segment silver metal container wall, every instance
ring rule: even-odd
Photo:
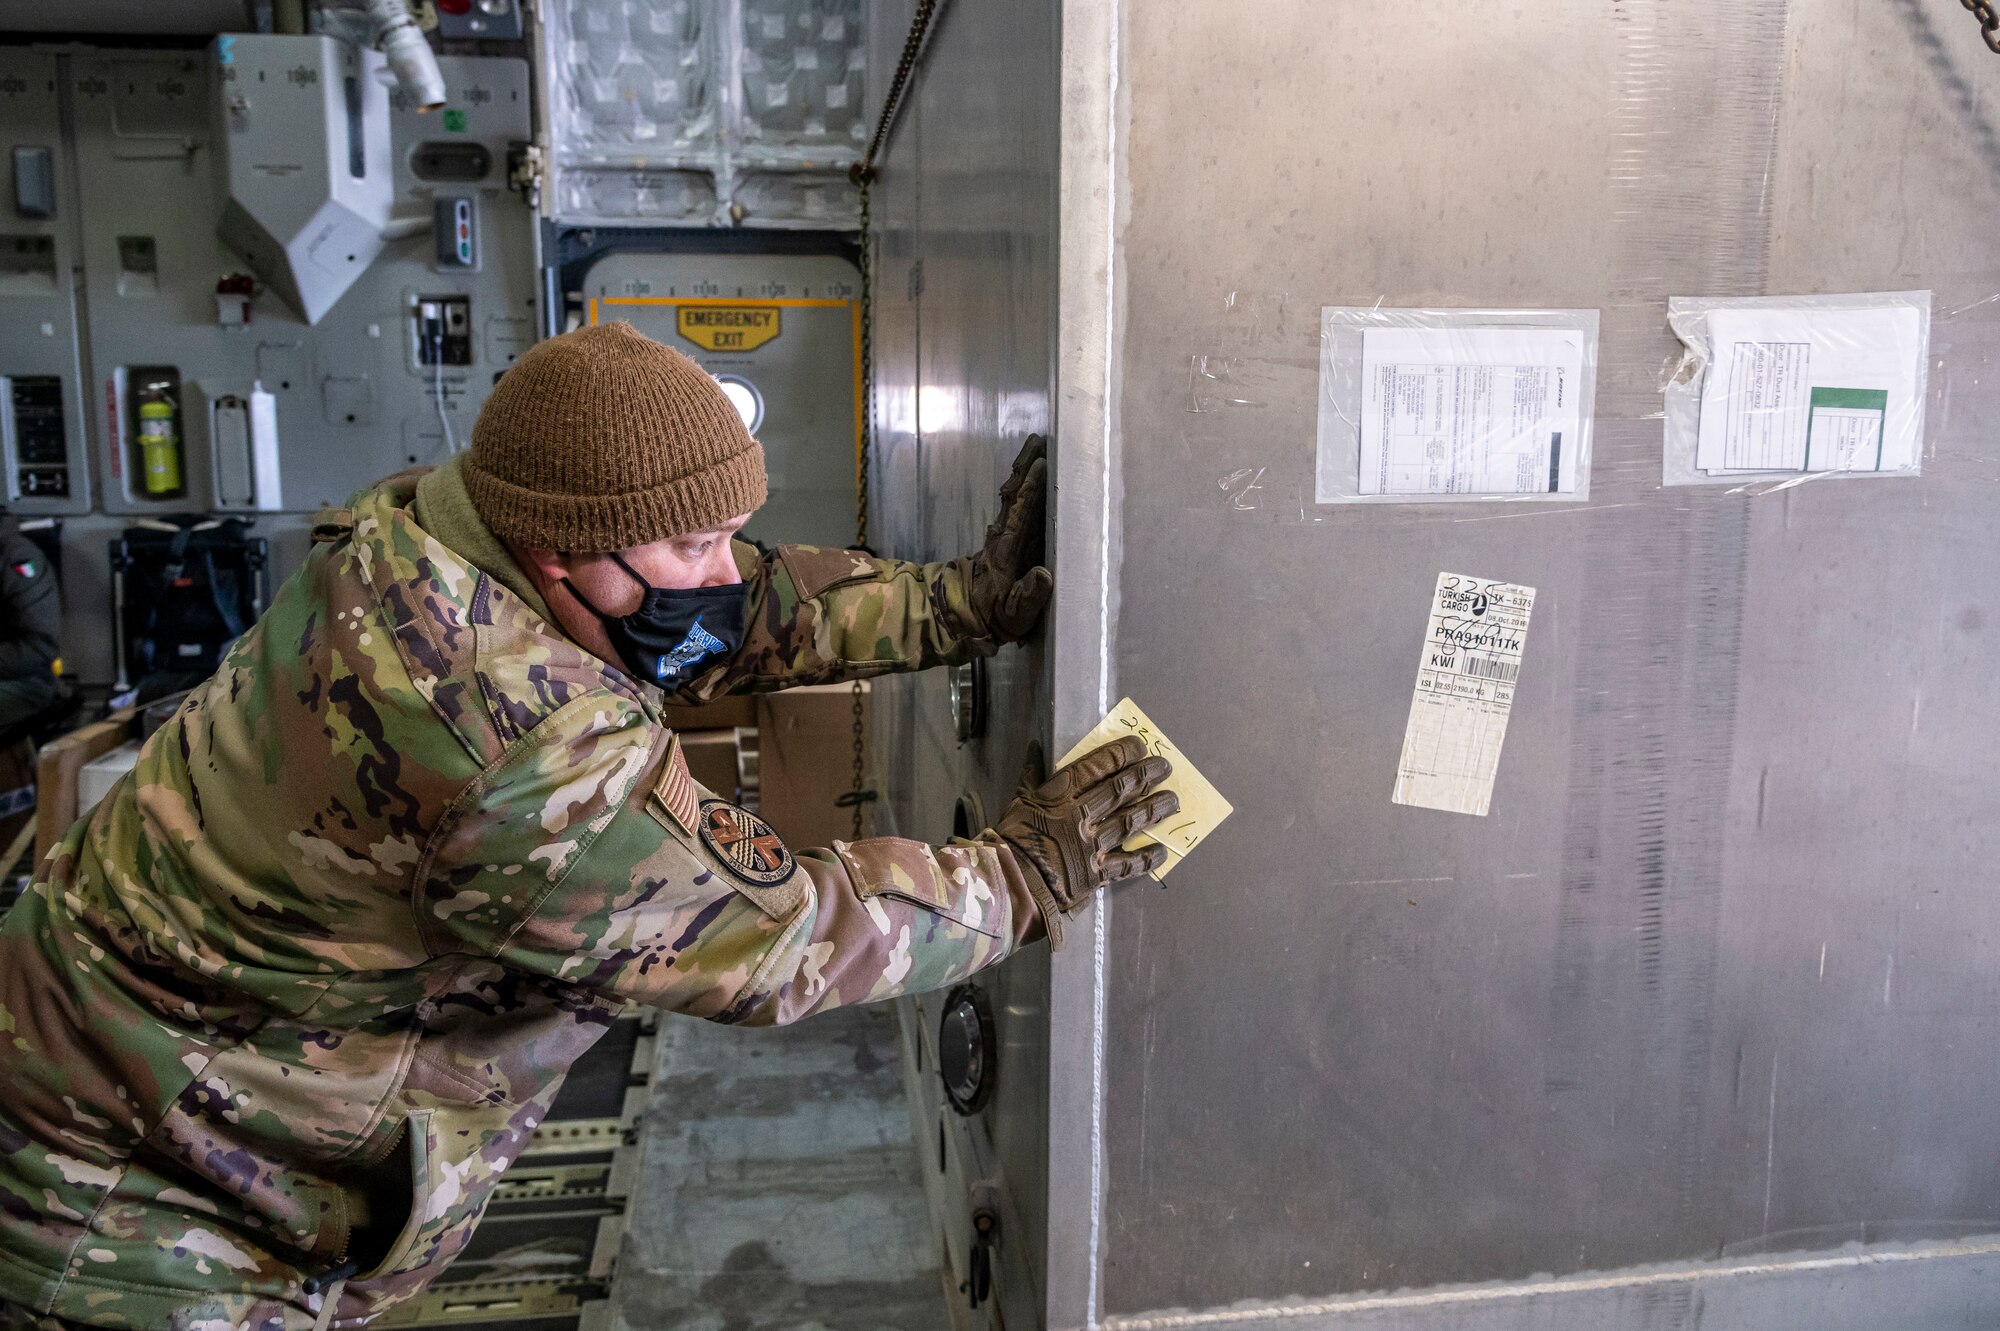
[[[878,188],[880,330],[902,340],[876,398],[887,421],[878,514],[911,505],[896,553],[948,554],[970,541],[1001,456],[1000,381],[1033,388],[1028,347],[1054,347],[1058,587],[1044,669],[997,677],[993,707],[1014,729],[958,750],[920,680],[885,735],[893,808],[916,835],[938,833],[950,789],[974,783],[994,807],[1012,752],[1043,730],[1059,754],[1123,694],[1133,696],[1236,805],[1237,814],[1159,889],[1126,889],[1072,926],[1043,991],[1034,959],[1003,970],[1001,1103],[971,1121],[1006,1146],[948,1169],[953,1183],[997,1176],[1013,1214],[1000,1242],[1005,1321],[1067,1327],[1779,1328],[1970,1327],[2000,1323],[2000,1065],[1993,870],[2000,820],[1989,720],[2000,700],[2000,527],[1991,516],[2000,439],[2000,66],[1961,7],[1941,0],[1561,0],[1474,9],[1438,0],[1068,2],[1060,7],[1060,90],[1029,75],[1047,6],[947,5],[919,77],[924,97]],[[1313,488],[1323,305],[1601,311],[1590,500],[1527,505],[1317,505]],[[1678,356],[1668,297],[1899,291],[1934,292],[1921,478],[1663,487],[1662,383]],[[1448,571],[1537,588],[1522,674],[1488,816],[1449,815],[1390,802],[1434,585]],[[1053,198],[1057,253],[1023,243]],[[878,5],[878,49],[909,6]],[[980,174],[989,152],[1012,166],[1001,191]],[[1036,119],[1032,98],[1060,96],[1059,124]]]
[[[1245,1313],[1159,1320],[1157,1310],[1319,1302],[1330,1326],[1952,1326],[1995,1319],[2000,1080],[1993,874],[2000,796],[1990,759],[2000,528],[1990,516],[2000,459],[2000,65],[1958,5],[1817,0],[1569,0],[1473,9],[1436,0],[1105,7],[1116,40],[1065,59],[1111,63],[1119,99],[1103,158],[1116,213],[1065,217],[1063,236],[1115,235],[1109,374],[1112,578],[1107,697],[1136,697],[1239,809],[1161,891],[1117,895],[1105,939],[1098,1205],[1071,1208],[1101,1258],[1085,1316],[1128,1327],[1237,1322]],[[1595,470],[1588,504],[1317,507],[1311,482],[1322,305],[1601,309]],[[1931,391],[1921,479],[1663,490],[1661,382],[1678,349],[1664,318],[1668,296],[1934,290]],[[1390,802],[1433,585],[1442,570],[1538,588],[1526,658],[1489,817],[1402,808]],[[1879,1250],[1924,1260],[1862,1265]]]
[[[1028,434],[1049,431],[1055,347],[1055,188],[1059,107],[1057,18],[1050,0],[948,5],[932,35],[879,168],[873,205],[876,269],[873,281],[875,457],[870,536],[882,553],[914,559],[947,559],[977,548],[1014,458]],[[905,1004],[906,1067],[913,1090],[913,1123],[946,1259],[962,1277],[973,1261],[972,1192],[982,1179],[1002,1180],[1001,1233],[983,1316],[1000,1306],[1034,1320],[1041,1304],[1047,1202],[1049,952],[1039,944],[978,979],[993,1021],[998,1071],[989,1103],[969,1115],[953,1111],[940,1092],[935,1036],[945,993]],[[981,734],[960,740],[946,671],[876,681],[874,765],[885,782],[875,830],[932,841],[983,829],[1002,814],[1027,764],[1045,761],[1051,718],[1048,679],[1063,637],[1052,636],[1004,650],[958,693],[986,698]],[[914,0],[871,3],[870,106],[880,106],[915,9]]]

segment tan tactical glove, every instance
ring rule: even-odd
[[[1061,944],[1061,918],[1106,884],[1147,873],[1165,863],[1168,851],[1158,844],[1129,852],[1119,848],[1131,836],[1176,814],[1180,800],[1172,791],[1153,791],[1172,771],[1165,757],[1149,756],[1144,742],[1131,736],[1093,750],[1040,786],[1019,796],[993,830],[1014,852],[1028,874],[1052,947]]]
[[[1046,442],[1041,435],[1029,436],[1000,495],[1000,510],[988,529],[982,550],[971,558],[966,590],[972,608],[996,645],[1018,641],[1032,632],[1042,616],[1052,591],[1052,576],[1044,563],[1047,474]]]

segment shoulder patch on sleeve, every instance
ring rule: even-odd
[[[670,741],[670,752],[654,788],[650,806],[656,813],[665,812],[676,829],[686,836],[696,836],[699,813],[699,795],[685,759],[679,734],[675,733]]]
[[[799,600],[809,601],[840,585],[876,578],[880,571],[878,564],[862,552],[800,545],[787,545],[779,548],[778,555],[791,579]]]
[[[796,859],[767,822],[757,815],[727,801],[711,798],[700,802],[698,813],[698,835],[702,846],[741,893],[774,919],[789,919],[804,899],[806,885],[798,870]]]

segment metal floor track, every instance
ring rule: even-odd
[[[656,1013],[634,1010],[625,1015],[573,1068],[550,1113],[519,1160],[503,1178],[494,1199],[464,1251],[425,1294],[386,1313],[375,1325],[408,1331],[486,1325],[501,1331],[611,1331],[609,1292],[640,1152],[637,1129],[655,1060]]]

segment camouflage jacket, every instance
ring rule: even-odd
[[[0,1042],[7,1072],[0,1112],[0,1298],[81,1322],[152,1330],[311,1329],[328,1295],[307,1292],[352,1267],[328,1325],[352,1327],[421,1290],[462,1247],[497,1181],[549,1108],[565,1072],[629,1000],[732,1023],[786,1023],[821,1009],[945,985],[1042,934],[1029,884],[1008,849],[977,841],[936,848],[885,837],[792,854],[758,821],[689,781],[663,695],[580,648],[416,524],[408,475],[356,497],[349,526],[321,526],[314,551],[219,670],[144,747],[135,770],[67,836],[0,927]],[[959,570],[790,546],[762,560],[752,580],[752,630],[741,652],[689,686],[698,697],[931,666],[983,651]]]

